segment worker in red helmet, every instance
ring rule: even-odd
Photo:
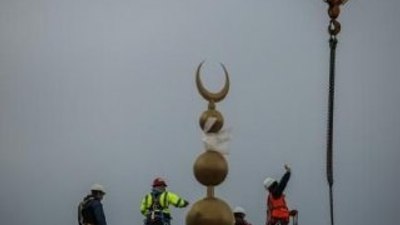
[[[144,221],[144,225],[169,225],[172,218],[169,209],[169,205],[179,208],[184,208],[190,203],[176,194],[172,192],[166,190],[167,185],[163,178],[157,177],[152,184],[152,191],[145,196],[141,201],[140,210],[142,214],[146,217]]]

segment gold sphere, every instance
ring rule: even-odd
[[[233,214],[230,208],[223,200],[213,197],[207,197],[193,204],[192,208],[191,208],[186,217],[186,225],[234,225],[234,219]]]
[[[228,165],[226,160],[224,156],[220,153],[216,151],[210,150],[205,151],[205,152],[198,156],[194,164],[194,174],[197,180],[202,184],[206,186],[215,186],[223,182],[228,172]]]
[[[216,118],[216,121],[208,131],[208,132],[213,133],[215,133],[221,130],[222,126],[223,128],[224,119],[221,113],[218,111],[214,109],[210,109],[208,110],[203,112],[199,120],[200,127],[204,130],[205,122],[206,124],[207,119],[212,117]]]

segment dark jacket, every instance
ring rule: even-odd
[[[273,197],[276,198],[280,197],[283,193],[290,178],[291,173],[289,172],[291,171],[287,171],[282,177],[280,181],[274,185],[269,189],[270,195],[271,193]]]
[[[247,221],[241,216],[236,216],[235,214],[234,219],[235,217],[235,221],[234,225],[252,225]]]
[[[101,201],[97,199],[92,196],[88,196],[84,198],[83,205],[82,214],[83,224],[90,223],[88,224],[101,225],[107,225],[106,220],[104,213],[103,208]]]

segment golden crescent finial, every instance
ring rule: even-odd
[[[196,71],[196,84],[199,92],[202,97],[211,102],[215,103],[220,101],[224,99],[228,93],[229,89],[230,82],[229,81],[229,75],[225,66],[221,63],[221,65],[224,71],[225,75],[225,84],[223,88],[219,92],[213,93],[207,90],[204,86],[200,78],[200,71],[202,64],[203,66],[204,61],[199,64],[199,65]]]

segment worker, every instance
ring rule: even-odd
[[[267,197],[267,220],[266,225],[289,225],[290,216],[294,216],[297,215],[297,210],[289,211],[287,204],[286,204],[284,191],[289,180],[291,174],[291,170],[289,166],[285,164],[283,169],[287,170],[278,183],[274,178],[268,177],[264,180],[264,187],[269,193]]]
[[[167,185],[163,178],[157,177],[152,184],[152,188],[151,192],[144,196],[141,202],[140,209],[141,213],[145,216],[144,225],[170,225],[170,222],[172,219],[169,208],[169,205],[173,205],[174,207],[181,208],[188,206],[189,202],[176,194],[172,192],[166,190]]]
[[[242,207],[238,206],[233,210],[233,211],[235,222],[235,224],[233,225],[251,225],[247,220],[246,222],[245,216],[246,218],[246,213],[244,209]]]
[[[103,210],[103,206],[101,202],[103,198],[106,193],[104,188],[102,185],[98,184],[93,184],[90,189],[91,193],[84,198],[82,202],[80,202],[78,209],[78,221],[80,225],[107,225],[106,220],[106,218]]]

